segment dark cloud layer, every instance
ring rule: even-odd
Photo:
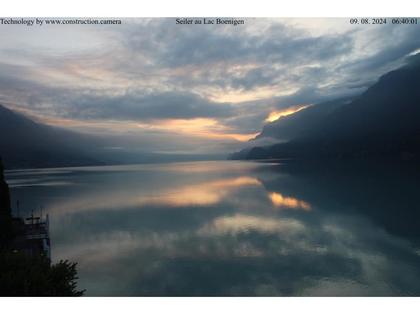
[[[106,119],[129,120],[168,119],[216,118],[229,116],[233,114],[233,109],[231,105],[227,104],[217,104],[192,93],[173,92],[157,93],[143,95],[127,92],[129,93],[120,96],[80,95],[73,99],[67,100],[71,105],[67,114],[72,118],[89,119]]]

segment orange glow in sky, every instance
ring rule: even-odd
[[[170,131],[177,133],[213,139],[233,139],[239,141],[247,141],[255,137],[259,133],[243,134],[233,133],[228,127],[221,124],[215,119],[203,118],[198,118],[194,119],[175,119],[157,120],[153,122],[153,124],[140,123],[136,125],[140,128],[152,129]]]
[[[269,114],[265,121],[268,122],[272,122],[277,120],[280,118],[288,116],[300,111],[310,106],[311,105],[298,105],[290,107],[289,107],[280,111],[274,111]]]
[[[134,129],[165,131],[182,135],[186,135],[219,140],[226,140],[230,139],[243,142],[247,141],[256,137],[259,133],[236,133],[230,128],[222,124],[215,119],[209,118],[179,119],[171,119],[155,120],[147,122],[126,121],[122,122],[114,121],[86,121],[70,119],[55,118],[39,116],[33,116],[23,111],[27,115],[28,115],[33,119],[52,125],[58,125],[62,127],[73,128],[82,128],[88,126],[92,128],[105,129],[111,130],[116,133]]]

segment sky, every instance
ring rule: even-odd
[[[147,151],[166,153],[193,153],[228,152],[239,148],[258,134],[266,123],[325,100],[360,94],[383,74],[401,65],[406,57],[420,48],[419,28],[408,25],[351,25],[348,19],[245,19],[245,25],[178,25],[174,18],[142,19],[123,19],[121,25],[0,25],[0,103],[43,123],[83,132],[127,139],[121,146],[137,146]]]

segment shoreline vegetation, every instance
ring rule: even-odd
[[[26,224],[22,218],[12,216],[11,209],[9,188],[4,178],[4,168],[0,158],[0,296],[83,296],[84,290],[77,290],[77,263],[66,260],[62,260],[57,263],[52,264],[48,253],[38,240],[30,239],[27,236],[28,230],[35,227],[42,227],[41,223],[34,223],[32,218],[32,224]]]

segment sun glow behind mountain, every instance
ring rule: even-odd
[[[308,105],[297,105],[290,107],[287,108],[280,111],[275,111],[271,112],[265,120],[267,122],[273,122],[283,117],[285,117],[296,113],[311,106],[310,104]]]

